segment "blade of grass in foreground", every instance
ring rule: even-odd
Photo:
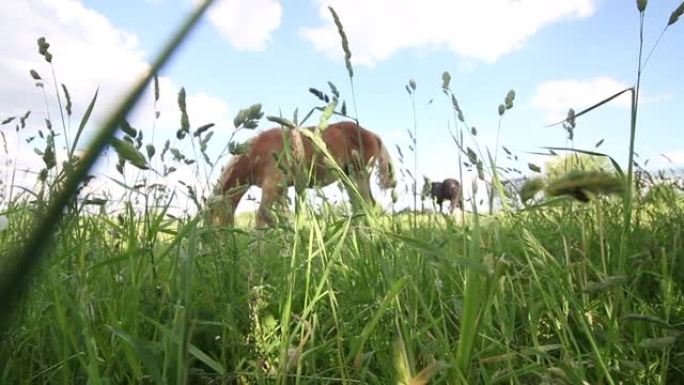
[[[468,374],[470,369],[473,350],[478,333],[480,317],[483,310],[482,303],[483,278],[480,272],[469,270],[466,273],[463,304],[463,313],[460,320],[459,333],[459,338],[455,356],[458,382],[468,384]],[[473,209],[475,213],[473,227],[472,238],[469,242],[470,250],[470,257],[477,262],[482,262],[482,257],[480,247],[480,228],[479,219],[477,213],[477,206],[473,204]]]
[[[206,10],[214,0],[205,0],[185,21],[157,57],[147,75],[139,81],[117,108],[108,118],[91,143],[82,159],[76,167],[74,172],[65,183],[63,188],[57,193],[44,215],[38,220],[24,244],[20,245],[2,259],[7,260],[14,255],[18,256],[0,277],[0,332],[6,327],[9,319],[17,303],[24,291],[28,276],[40,261],[42,253],[46,247],[53,231],[63,216],[63,210],[77,192],[78,185],[85,177],[101,152],[111,139],[116,131],[120,123],[138,100],[147,85],[152,78],[164,65],[186,37]]]

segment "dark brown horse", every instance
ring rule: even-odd
[[[262,197],[256,218],[256,226],[272,225],[276,223],[269,210],[275,202],[283,202],[288,188],[304,177],[304,182],[295,186],[313,187],[329,185],[338,179],[338,174],[333,171],[325,158],[309,137],[297,129],[274,128],[263,132],[249,141],[247,153],[234,156],[223,170],[214,192],[215,196],[210,207],[211,220],[214,224],[233,225],[235,209],[249,187],[255,185],[262,188]],[[380,187],[384,189],[392,188],[396,185],[391,159],[387,150],[378,136],[352,122],[346,121],[329,125],[321,134],[322,141],[333,159],[343,172],[348,175],[363,199],[370,204],[375,203],[371,193],[369,168],[377,163]],[[348,192],[353,205],[355,201],[352,192]],[[313,133],[313,126],[303,129]]]
[[[432,182],[431,185],[430,197],[436,200],[441,214],[443,203],[446,200],[450,201],[450,212],[453,213],[456,207],[462,209],[462,187],[458,181],[454,179],[448,178],[441,182]]]

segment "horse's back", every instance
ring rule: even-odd
[[[322,133],[322,138],[328,150],[339,165],[343,167],[350,164],[354,161],[354,154],[358,153],[363,161],[367,163],[371,157],[376,157],[380,150],[380,139],[373,133],[351,121],[344,121],[330,124]],[[287,162],[283,157],[285,145],[285,134],[290,138],[289,131],[276,127],[264,131],[252,139],[247,153],[244,160],[244,168],[249,170],[249,183],[261,186],[265,178],[280,172],[276,158],[280,158],[280,162]],[[332,177],[322,159],[322,155],[317,155],[310,138],[301,135],[304,153],[305,167],[310,167],[311,163],[315,163],[316,178],[324,185],[332,182]],[[315,127],[307,127],[309,131]]]
[[[376,139],[374,134],[353,122],[347,121],[331,124],[323,131],[322,138],[326,145],[334,149],[340,148],[351,149],[359,149],[362,145],[367,147],[371,146]],[[287,131],[276,127],[264,131],[253,139],[249,151],[250,157],[255,158],[267,153],[278,152],[282,152],[284,147],[284,136]],[[312,148],[312,144],[309,138],[301,136],[308,154]],[[306,130],[313,130],[313,127],[307,127]]]
[[[351,161],[351,156],[354,151],[358,152],[366,163],[372,157],[376,157],[380,149],[380,140],[377,135],[351,121],[344,121],[329,125],[323,133],[323,139],[331,152],[338,162],[346,163]]]

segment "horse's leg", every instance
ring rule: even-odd
[[[287,191],[283,187],[279,193],[279,195],[277,201],[277,205],[282,212],[286,215],[289,215],[291,211],[290,208],[290,201],[287,195]]]
[[[224,226],[234,226],[234,221],[235,211],[242,197],[248,189],[248,186],[237,186],[222,194],[220,200],[211,204],[215,207],[212,208],[212,222]]]
[[[351,178],[356,188],[359,193],[361,199],[371,206],[375,206],[375,201],[372,195],[370,184],[370,176],[362,170],[352,172]],[[362,205],[357,196],[349,189],[347,189],[348,194],[351,202],[353,211],[358,212],[362,209]]]
[[[256,217],[256,227],[271,227],[275,225],[275,220],[270,211],[273,204],[283,200],[283,194],[286,190],[283,185],[283,178],[281,173],[277,172],[264,181],[262,185],[262,197]]]
[[[351,158],[352,158],[348,169],[348,175],[353,182],[359,193],[361,199],[373,207],[375,204],[372,194],[370,184],[370,174],[366,168],[363,160],[358,151],[352,149]],[[361,202],[358,202],[358,197],[354,196],[353,191],[348,191],[353,210],[356,212],[361,209]]]
[[[365,172],[364,175],[360,175],[360,177],[358,181],[359,191],[363,199],[371,206],[375,205],[375,201],[372,194],[370,183],[370,176]]]

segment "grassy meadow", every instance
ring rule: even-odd
[[[639,220],[626,237],[622,235],[620,199],[600,199],[586,205],[566,200],[552,207],[459,222],[436,215],[421,217],[415,228],[408,214],[368,221],[353,217],[301,215],[300,223],[269,230],[201,227],[196,221],[166,219],[162,213],[145,216],[130,210],[117,219],[94,215],[64,218],[57,237],[30,283],[28,292],[0,346],[3,378],[9,383],[395,383],[629,383],[652,384],[677,383],[682,376],[684,347],[679,336],[684,314],[683,202],[681,196],[676,203],[657,200],[638,206]],[[1,233],[3,249],[22,240],[33,214],[31,207],[16,207],[10,215],[10,227]]]
[[[684,196],[678,185],[662,180],[648,190],[641,187],[646,171],[633,164],[638,98],[634,97],[628,167],[625,171],[604,154],[584,151],[615,166],[609,171],[576,170],[560,176],[537,176],[516,195],[504,188],[495,155],[481,150],[472,134],[465,143],[463,130],[453,138],[463,154],[463,169],[472,168],[503,197],[503,209],[482,213],[471,201],[455,216],[411,211],[399,213],[368,210],[355,214],[332,201],[315,207],[304,200],[274,229],[253,229],[253,213],[239,215],[236,227],[207,226],[202,214],[170,215],[170,193],[144,177],[154,170],[165,178],[173,167],[221,166],[226,160],[212,160],[206,152],[212,127],[189,127],[182,90],[178,103],[183,115],[177,140],[194,141],[194,154],[174,153],[174,142],[159,150],[146,143],[141,132],[125,124],[123,118],[205,9],[199,7],[164,49],[146,77],[98,130],[84,155],[76,156],[76,142],[88,124],[89,110],[75,129],[55,121],[35,142],[46,165],[36,172],[35,189],[2,196],[2,213],[7,225],[0,232],[0,384],[604,384],[684,384]],[[116,204],[83,190],[88,173],[101,150],[111,145],[119,156],[121,169],[141,171]],[[299,121],[266,117],[257,105],[241,110],[234,120],[237,129],[249,129],[266,119],[298,127]],[[323,121],[340,110],[335,90],[321,98]],[[442,90],[453,102],[454,124],[465,120],[444,73]],[[74,141],[66,146],[63,163],[55,160],[60,128]],[[176,187],[202,208],[204,193],[185,185]],[[2,124],[28,136],[24,116]],[[571,131],[586,111],[569,113],[563,127]],[[516,93],[509,92],[499,110],[500,117],[510,112]],[[64,113],[69,96],[65,89],[55,87]],[[409,175],[413,165],[403,158],[394,164]],[[50,63],[49,45],[39,41],[40,55]],[[345,51],[349,50],[340,20],[335,15]],[[240,145],[230,142],[227,151],[237,154]],[[625,91],[638,96],[640,82]],[[643,13],[646,2],[638,1],[637,10]],[[349,54],[345,64],[353,81]]]

